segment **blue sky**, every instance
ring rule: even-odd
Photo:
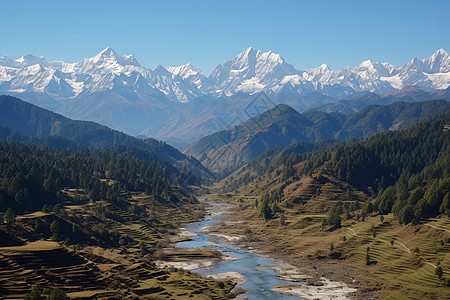
[[[0,2],[0,14],[2,22],[0,29],[0,54],[15,58],[28,54],[43,55],[49,60],[62,60],[70,62],[93,56],[109,45],[121,54],[133,54],[142,65],[153,69],[158,65],[178,65],[190,62],[199,67],[208,75],[218,63],[229,59],[250,46],[265,51],[271,50],[278,53],[298,69],[305,69],[325,63],[335,70],[348,66],[354,66],[367,59],[391,62],[399,66],[414,57],[425,58],[441,47],[450,52],[450,0],[402,1],[364,1],[282,1],[206,1],[200,0],[178,1],[105,1],[101,0],[89,1],[29,1],[11,0]]]

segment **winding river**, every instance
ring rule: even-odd
[[[298,285],[306,283],[286,280],[282,280],[278,277],[277,266],[276,262],[272,259],[258,254],[249,249],[226,243],[223,239],[212,235],[201,229],[211,226],[216,225],[219,220],[224,217],[223,203],[208,203],[211,205],[209,215],[203,220],[189,224],[185,229],[188,231],[197,234],[189,241],[177,242],[176,247],[188,248],[192,249],[202,247],[216,249],[222,252],[223,254],[237,259],[231,261],[227,260],[222,260],[206,268],[196,269],[192,271],[202,274],[208,275],[229,272],[236,272],[244,276],[245,282],[237,285],[249,292],[239,296],[250,299],[302,299],[296,296],[286,295],[271,291],[272,288],[283,285]]]

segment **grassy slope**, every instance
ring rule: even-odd
[[[342,221],[342,228],[332,231],[321,223],[328,209],[340,201],[345,202],[345,189],[350,188],[354,197],[364,201],[369,198],[365,194],[328,175],[322,176],[305,177],[285,183],[280,182],[276,169],[270,179],[266,177],[258,179],[234,192],[218,196],[218,200],[233,202],[241,206],[233,218],[245,222],[221,228],[229,233],[244,235],[243,241],[268,253],[283,257],[289,257],[294,261],[307,257],[356,266],[364,270],[356,278],[380,289],[380,298],[391,299],[435,299],[447,297],[450,290],[434,273],[438,262],[444,270],[444,278],[450,278],[450,220],[445,216],[417,225],[400,225],[392,214],[386,216],[382,223],[379,216],[368,216],[364,222],[356,221],[355,217],[358,211],[352,212],[352,219]],[[286,226],[281,226],[279,220],[280,213],[276,214],[274,219],[266,222],[258,216],[254,203],[263,192],[273,190],[284,185],[284,199],[279,205],[286,219]],[[371,248],[369,252],[372,263],[367,267],[365,263],[367,246]],[[334,244],[334,255],[341,256],[339,260],[330,257],[330,243]],[[420,252],[414,252],[417,247]],[[376,231],[376,238],[372,235]],[[393,246],[390,240],[394,240]],[[345,235],[346,241],[342,240]]]

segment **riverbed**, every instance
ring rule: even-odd
[[[240,296],[250,299],[302,299],[298,296],[284,295],[270,290],[278,286],[289,285],[303,285],[306,283],[280,279],[278,271],[279,267],[273,259],[261,255],[249,249],[240,247],[226,242],[234,237],[223,237],[210,234],[206,229],[211,226],[215,225],[223,217],[229,208],[227,204],[219,203],[210,203],[209,215],[203,220],[188,225],[184,230],[196,234],[191,236],[191,240],[177,243],[175,247],[192,249],[201,247],[215,249],[220,251],[225,255],[225,259],[215,262],[211,266],[192,270],[195,272],[206,275],[212,275],[217,278],[225,277],[231,278],[235,277],[239,287],[249,292]]]
[[[161,267],[170,267],[181,268],[220,280],[231,280],[237,283],[235,290],[244,290],[248,292],[239,295],[236,299],[331,299],[349,299],[348,295],[357,290],[350,287],[343,282],[333,281],[323,277],[309,277],[300,269],[280,260],[276,260],[258,253],[252,249],[241,246],[239,242],[240,236],[231,236],[208,230],[213,226],[216,225],[229,213],[237,207],[226,203],[207,202],[209,205],[206,216],[203,220],[192,223],[183,228],[178,236],[184,240],[175,243],[175,248],[166,249],[167,253],[180,254],[180,259],[160,260],[154,262]],[[313,284],[305,284],[308,279]],[[211,253],[219,254],[210,256]]]

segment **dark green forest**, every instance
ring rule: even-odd
[[[308,159],[300,174],[312,174],[320,170],[327,172],[347,182],[371,195],[375,199],[363,207],[362,214],[366,214],[375,211],[381,214],[386,214],[392,212],[397,215],[401,223],[417,222],[423,219],[436,216],[441,213],[449,213],[450,169],[450,132],[443,129],[450,116],[449,112],[443,117],[439,118],[432,122],[426,122],[415,125],[406,130],[392,132],[388,131],[360,141],[341,145],[334,150],[322,152]]]
[[[36,106],[11,96],[0,95],[0,140],[5,142],[24,143],[28,145],[34,145],[43,146],[53,150],[70,148],[71,149],[80,149],[88,147],[99,149],[104,149],[119,146],[132,147],[166,160],[169,165],[183,173],[185,178],[190,178],[190,183],[196,183],[198,177],[208,178],[211,174],[196,160],[183,154],[178,150],[163,142],[150,138],[139,139],[90,121],[72,120],[55,113]]]
[[[93,201],[107,199],[113,201],[118,201],[120,189],[145,192],[158,198],[168,196],[171,184],[178,180],[179,176],[176,172],[167,162],[148,151],[134,147],[118,146],[106,149],[79,148],[74,150],[70,149],[58,149],[54,150],[44,147],[5,142],[0,144],[0,176],[1,180],[0,193],[0,210],[4,211],[11,207],[15,211],[21,213],[42,209],[44,204],[53,205],[63,200],[61,190],[65,188],[78,188],[85,189]],[[114,180],[115,184],[107,184],[105,179]]]

